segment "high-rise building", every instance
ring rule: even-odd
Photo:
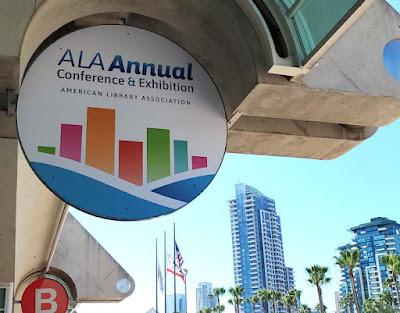
[[[357,293],[361,303],[366,299],[370,298],[374,299],[379,297],[385,287],[385,281],[391,276],[387,268],[382,262],[382,256],[389,254],[400,254],[400,224],[386,218],[379,217],[373,219],[368,223],[357,226],[350,229],[354,236],[353,242],[339,248],[340,252],[349,249],[358,249],[360,252],[360,265],[354,269],[356,283]],[[352,293],[351,288],[351,283],[348,270],[344,269],[341,271],[340,290],[340,298],[343,299],[347,294]],[[344,309],[342,307],[341,312],[354,312],[354,308]]]
[[[198,288],[196,288],[196,312],[200,312],[201,309],[208,308],[212,308],[216,306],[217,302],[217,300],[215,296],[213,296],[213,288],[211,283],[207,282],[203,282],[198,284]]]
[[[267,197],[255,189],[245,184],[238,184],[236,187],[236,196],[234,200],[229,201],[231,222],[235,284],[244,288],[244,296],[249,297],[254,294],[260,289],[276,290],[282,293],[286,293],[289,289],[293,289],[294,285],[293,269],[286,268],[285,263],[280,218],[277,214],[274,200]],[[250,304],[245,303],[241,305],[241,311],[245,313],[251,313],[252,309]],[[256,305],[256,313],[263,312],[261,305]],[[281,305],[278,312],[286,312],[285,308]],[[272,312],[272,308],[269,308],[269,312]]]
[[[174,295],[168,295],[167,298],[167,308],[166,312],[169,313],[187,313],[186,310],[186,299],[184,294],[176,294],[176,312],[174,312]]]
[[[340,295],[339,291],[336,291],[335,294],[335,306],[336,308],[335,313],[339,313],[341,312]]]
[[[295,288],[294,269],[290,267],[286,267],[285,270],[286,289],[287,290],[291,290]]]

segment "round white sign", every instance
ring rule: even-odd
[[[138,28],[126,26],[109,25],[86,28],[72,33],[60,39],[47,48],[34,62],[26,74],[21,87],[17,111],[17,124],[22,148],[32,168],[45,185],[67,203],[90,214],[116,220],[141,220],[171,213],[192,201],[209,185],[219,168],[225,153],[227,134],[226,116],[221,98],[215,85],[204,69],[191,55],[171,41],[157,34]]]

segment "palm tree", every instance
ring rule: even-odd
[[[311,313],[311,311],[312,311],[310,307],[304,304],[302,305],[301,305],[299,309],[299,313]]]
[[[224,288],[220,287],[221,288],[214,288],[213,290],[213,294],[217,299],[218,306],[220,306],[220,297],[224,295],[226,291]]]
[[[212,313],[213,312],[211,308],[204,308],[200,310],[200,313]]]
[[[291,293],[295,299],[295,303],[294,304],[297,312],[299,312],[299,307],[300,299],[302,291],[301,290],[293,289],[292,290],[288,292]]]
[[[392,279],[389,279],[389,283],[392,282],[392,283],[395,287],[398,303],[400,303],[400,288],[399,284],[400,268],[400,256],[398,255],[390,254],[382,257],[382,261],[387,267],[391,272],[392,276]]]
[[[344,251],[341,251],[339,257],[335,257],[336,261],[336,264],[342,269],[348,269],[351,285],[354,302],[356,309],[356,313],[361,313],[361,309],[358,297],[358,293],[356,289],[354,273],[354,268],[358,266],[360,261],[360,253],[358,249],[348,249]]]
[[[225,311],[225,306],[223,305],[219,305],[215,306],[212,310],[212,311],[217,313],[221,313]]]
[[[340,307],[348,312],[348,309],[352,308],[354,299],[353,294],[349,293],[340,301]]]
[[[383,291],[380,296],[380,301],[385,304],[392,306],[393,306],[394,302],[394,300],[392,294],[389,290],[383,290]]]
[[[375,300],[369,298],[364,301],[363,305],[365,313],[378,313],[377,310],[377,304]]]
[[[319,304],[319,312],[321,313],[325,312],[324,307],[322,292],[321,286],[330,282],[331,278],[327,277],[328,268],[326,267],[321,266],[317,265],[314,265],[309,268],[306,268],[306,270],[309,275],[309,277],[308,282],[316,286],[318,294]]]
[[[277,302],[281,300],[282,296],[283,295],[279,292],[275,290],[270,290],[269,293],[269,299],[272,303],[273,307],[273,313],[276,313],[276,306]]]
[[[260,301],[259,297],[256,295],[255,295],[251,296],[252,297],[246,299],[246,302],[251,304],[252,306],[253,313],[255,313],[256,307],[255,309],[256,303],[257,305]]]
[[[311,308],[306,305],[301,305],[299,309],[299,313],[311,313]]]
[[[283,296],[281,301],[282,301],[283,304],[286,305],[288,313],[291,313],[291,307],[296,303],[296,299],[294,295],[294,294],[289,292],[289,293]]]
[[[243,297],[244,289],[242,286],[237,286],[229,289],[229,293],[231,294],[232,298],[227,301],[231,304],[234,305],[235,309],[235,313],[240,313],[240,304],[244,301]]]
[[[317,312],[321,312],[320,309],[320,307],[319,302],[315,307],[315,309]],[[327,308],[324,304],[322,313],[326,313],[327,309]]]
[[[364,312],[367,313],[395,313],[395,310],[390,306],[392,305],[383,302],[382,299],[378,300],[374,299],[366,299],[364,302]]]
[[[269,291],[265,289],[261,289],[257,291],[257,295],[260,303],[262,303],[262,305],[264,312],[267,312],[267,303],[270,299],[269,295]]]

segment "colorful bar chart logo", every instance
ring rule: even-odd
[[[143,220],[173,213],[192,201],[206,189],[217,173],[225,154],[227,139],[227,124],[224,104],[214,82],[199,62],[185,50],[166,38],[150,31],[126,25],[102,25],[84,28],[68,34],[45,48],[32,63],[24,77],[19,93],[17,111],[17,126],[22,149],[29,164],[36,175],[55,195],[70,205],[90,214],[108,219],[134,221]]]
[[[167,129],[147,128],[147,143],[116,138],[116,113],[114,109],[87,107],[85,164],[96,169],[112,175],[117,175],[121,179],[139,186],[144,185],[144,146],[147,146],[147,184],[164,178],[189,171],[189,161],[191,161],[191,170],[208,168],[208,158],[204,156],[189,156],[188,150],[189,146],[188,140],[171,140],[171,131]],[[83,125],[60,124],[60,134],[59,157],[82,163]],[[37,151],[41,153],[56,155],[56,146],[38,146]],[[171,172],[171,145],[173,150],[174,173]],[[119,152],[117,158],[115,155],[115,151]],[[119,145],[116,150],[115,144]],[[118,164],[115,168],[116,159]]]

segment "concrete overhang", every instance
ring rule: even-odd
[[[363,78],[352,72],[349,65],[345,76],[336,74],[339,66],[331,62],[326,67],[324,59],[331,58],[335,49],[346,51],[346,55],[335,53],[336,60],[342,55],[347,59],[356,58],[361,62],[363,58],[357,58],[360,52],[354,41],[341,46],[341,42],[353,32],[363,34],[357,38],[368,37],[368,31],[356,30],[360,21],[369,19],[367,14],[377,6],[390,6],[383,0],[366,0],[314,54],[304,66],[300,67],[294,53],[299,50],[298,42],[286,34],[293,32],[288,23],[282,22],[275,7],[267,1],[265,8],[260,6],[258,1],[243,0],[218,2],[189,0],[185,1],[165,0],[155,2],[142,0],[117,0],[106,2],[98,0],[73,1],[47,0],[38,8],[27,27],[21,45],[19,64],[21,77],[30,60],[50,43],[66,33],[84,27],[102,24],[127,24],[155,31],[175,41],[194,55],[206,68],[216,83],[224,101],[229,122],[228,152],[252,153],[323,159],[330,159],[338,157],[371,136],[378,128],[400,117],[400,104],[393,91],[372,93],[365,89],[341,88],[344,83]],[[318,129],[325,130],[317,136],[303,132],[300,137],[289,129],[283,130],[289,119],[292,123],[319,122]],[[246,116],[275,119],[275,123],[261,129],[247,128],[252,122],[248,119],[239,126],[234,124],[239,120],[237,114]],[[289,52],[285,57],[279,51],[277,40],[271,25],[271,19],[280,30],[281,38]],[[337,136],[338,132],[329,133],[335,123],[335,129],[345,129],[345,135]],[[396,17],[384,27],[397,28]],[[354,129],[363,135],[354,140],[352,133]],[[268,123],[268,119],[258,119],[258,125],[261,121]],[[360,72],[367,66],[357,66]],[[374,65],[379,66],[380,62],[376,58]],[[281,119],[281,126],[274,128],[277,123]],[[385,12],[380,12],[380,20]],[[333,81],[337,84],[326,84]],[[391,86],[396,91],[397,86]]]

